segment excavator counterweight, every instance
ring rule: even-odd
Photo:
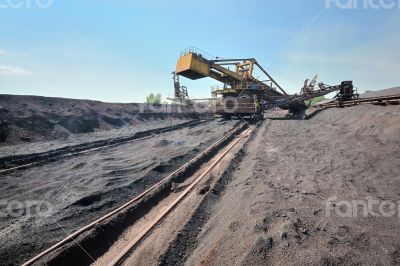
[[[209,75],[209,69],[207,61],[203,60],[202,57],[196,54],[192,53],[188,53],[180,58],[177,63],[176,68],[176,74],[183,76],[190,79],[195,80],[202,78],[208,77]]]

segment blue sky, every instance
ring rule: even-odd
[[[35,0],[0,0],[0,93],[38,95],[90,99],[114,102],[142,102],[150,92],[160,92],[164,98],[172,94],[172,82],[171,75],[181,50],[193,45],[214,55],[226,58],[255,57],[286,90],[293,93],[298,92],[304,80],[318,74],[323,82],[334,85],[343,80],[352,80],[361,92],[370,89],[378,89],[399,86],[400,54],[400,10],[398,6],[389,9],[377,8],[340,9],[333,0],[329,10],[324,0],[238,1],[104,1],[53,0],[49,8],[40,8]],[[180,82],[188,87],[190,96],[199,98],[210,97],[210,86],[218,83],[211,79],[193,81],[182,78]],[[11,2],[24,4],[16,9],[6,5]]]

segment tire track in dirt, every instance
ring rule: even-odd
[[[120,137],[113,139],[109,139],[85,143],[73,146],[69,146],[61,148],[40,153],[21,155],[9,156],[0,158],[0,174],[24,168],[32,167],[39,164],[50,162],[54,162],[61,159],[78,155],[83,153],[95,151],[104,148],[105,146],[109,147],[117,145],[120,145],[133,140],[138,140],[155,135],[181,129],[187,127],[191,127],[207,122],[204,120],[197,120],[193,121],[190,121],[180,124],[157,129],[153,129],[135,133],[134,135],[126,137]]]

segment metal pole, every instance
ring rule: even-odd
[[[267,73],[255,59],[252,59],[254,62],[260,69],[265,75],[267,75],[270,80],[276,85],[283,94],[288,95],[278,83]]]

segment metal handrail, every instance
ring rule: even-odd
[[[202,57],[206,59],[213,60],[218,59],[218,57],[213,55],[198,48],[193,46],[191,46],[181,51],[180,56],[181,57],[182,57],[189,53],[195,53],[202,56]]]

